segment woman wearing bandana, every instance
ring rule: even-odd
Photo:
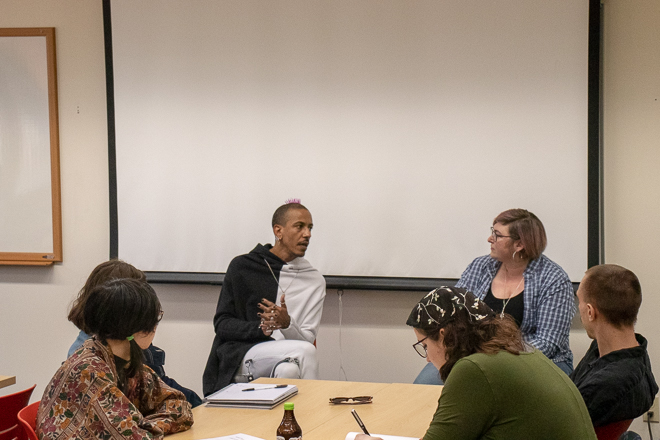
[[[417,340],[413,346],[417,353],[435,365],[445,383],[435,414],[423,440],[449,439],[456,440],[478,439],[499,440],[571,440],[596,439],[588,412],[580,394],[567,375],[541,353],[523,342],[520,332],[510,316],[496,314],[483,302],[464,289],[441,287],[427,294],[413,309],[406,323],[413,327]],[[361,434],[356,440],[373,438]]]

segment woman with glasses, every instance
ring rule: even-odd
[[[87,300],[83,312],[84,322],[93,335],[64,362],[46,388],[39,407],[36,420],[37,434],[40,439],[56,439],[61,440],[85,438],[112,439],[148,439],[189,429],[193,422],[191,407],[181,392],[165,385],[151,369],[144,365],[142,351],[151,344],[163,312],[155,292],[146,282],[132,279],[119,279],[110,281],[94,289]]]
[[[575,313],[574,291],[570,279],[562,268],[543,254],[547,241],[544,226],[537,216],[525,209],[510,209],[499,214],[494,220],[488,240],[490,247],[490,254],[475,259],[464,271],[456,286],[465,288],[482,300],[501,316],[510,315],[519,327],[525,341],[539,350],[567,374],[573,371],[573,356],[569,346],[569,335],[571,320]],[[428,363],[413,383],[428,384],[441,384],[437,370]]]
[[[464,289],[442,287],[427,294],[413,309],[406,323],[413,327],[417,340],[413,346],[418,353],[436,366],[445,384],[438,402],[438,406],[423,440],[463,440],[478,439],[501,440],[529,439],[540,440],[595,440],[596,436],[586,407],[579,392],[568,376],[537,350],[524,343],[519,330],[512,318],[495,313],[486,304]],[[365,440],[373,437],[358,435],[355,440]]]

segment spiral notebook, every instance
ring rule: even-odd
[[[275,407],[292,396],[298,393],[298,388],[294,385],[287,385],[276,388],[274,384],[237,383],[228,385],[228,386],[206,397],[207,406],[214,407],[247,408],[270,409]]]

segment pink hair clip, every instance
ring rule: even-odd
[[[287,199],[285,202],[285,204],[293,204],[291,203],[300,204],[301,202],[301,200],[297,198],[290,198],[292,199]]]

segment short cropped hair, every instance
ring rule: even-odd
[[[78,328],[86,333],[90,334],[90,329],[86,326],[84,318],[84,311],[86,302],[94,289],[110,280],[128,278],[142,281],[146,281],[146,277],[144,273],[130,264],[118,259],[112,259],[96,266],[89,276],[85,284],[78,294],[72,305],[68,315],[68,320],[75,324]]]
[[[585,300],[593,305],[605,318],[608,322],[618,328],[633,326],[636,321],[638,312],[642,301],[641,285],[636,275],[631,271],[621,266],[613,264],[603,264],[588,269],[582,283],[582,287],[585,294]]]
[[[510,209],[499,214],[493,221],[493,226],[497,223],[508,226],[509,230],[509,234],[513,240],[520,240],[523,247],[523,249],[520,253],[522,257],[532,260],[539,258],[545,249],[547,244],[547,239],[545,229],[542,223],[536,215],[524,209]]]
[[[272,220],[272,224],[273,228],[276,225],[285,226],[285,225],[289,211],[296,209],[301,210],[299,209],[308,210],[308,209],[300,203],[293,202],[295,203],[287,203],[277,208],[273,215]]]

